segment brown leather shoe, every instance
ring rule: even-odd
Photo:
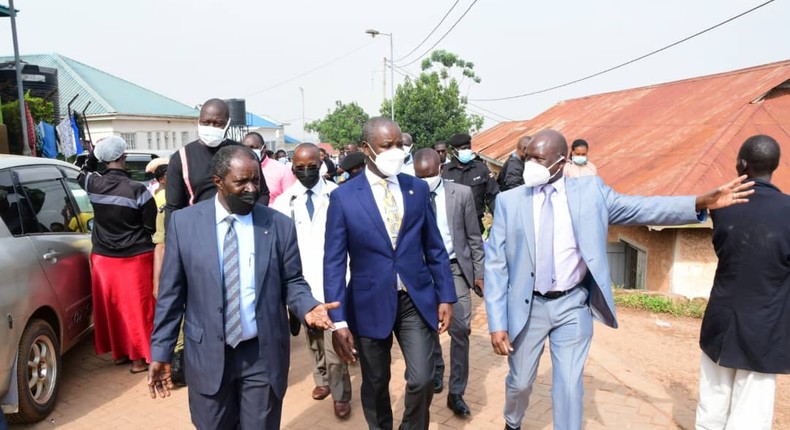
[[[350,414],[351,410],[350,403],[346,401],[334,401],[334,412],[335,416],[341,419],[346,419]]]
[[[330,394],[330,390],[329,386],[316,386],[312,392],[312,398],[316,400],[322,400],[326,398]]]

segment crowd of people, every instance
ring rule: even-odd
[[[271,153],[259,133],[248,133],[240,143],[225,138],[230,114],[224,101],[212,98],[201,106],[197,140],[183,147],[166,162],[157,159],[146,168],[157,182],[153,193],[124,173],[125,142],[117,136],[99,141],[79,179],[94,204],[93,283],[96,353],[110,353],[117,364],[129,362],[132,374],[147,371],[151,397],[168,397],[174,385],[187,385],[192,422],[199,429],[279,429],[290,358],[289,336],[304,328],[305,352],[312,358],[315,400],[332,397],[334,414],[341,420],[352,414],[349,363],[360,363],[362,412],[370,429],[392,429],[393,417],[390,387],[393,337],[397,338],[406,366],[406,390],[401,429],[428,429],[432,396],[444,390],[445,367],[449,365],[447,407],[460,417],[472,414],[464,398],[469,375],[472,293],[484,298],[493,351],[508,360],[503,419],[506,429],[520,429],[546,339],[551,345],[553,418],[555,429],[582,429],[583,371],[593,334],[593,319],[617,328],[606,250],[608,225],[680,225],[702,222],[710,210],[719,265],[701,339],[703,354],[698,428],[739,428],[737,422],[764,423],[758,428],[770,428],[774,380],[764,374],[789,373],[790,234],[786,220],[790,199],[769,183],[779,161],[779,145],[767,135],[747,139],[736,160],[738,178],[699,196],[649,197],[619,195],[599,178],[585,139],[570,144],[557,130],[543,130],[518,140],[497,177],[472,151],[472,137],[460,133],[420,150],[395,121],[377,116],[365,122],[359,142],[344,145],[337,165],[316,144],[300,143],[289,160],[284,152]],[[750,334],[769,313],[776,330],[755,342]],[[451,340],[449,361],[442,355],[440,338],[447,331]],[[749,256],[739,244],[755,239]],[[94,172],[99,161],[106,163],[106,172]]]

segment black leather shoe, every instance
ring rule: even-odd
[[[454,394],[449,394],[447,400],[447,405],[456,415],[465,416],[470,416],[470,411],[467,405],[463,399],[462,395]]]
[[[442,392],[443,390],[443,380],[442,375],[435,375],[434,380],[434,393],[438,394]]]
[[[521,430],[521,427],[510,427],[507,423],[505,426],[505,430]]]

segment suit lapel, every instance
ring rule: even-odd
[[[446,213],[447,219],[449,225],[457,225],[454,223],[455,211],[456,206],[455,201],[456,197],[454,188],[450,187],[447,187],[447,183],[443,184],[446,197],[445,199]]]
[[[220,271],[220,265],[221,265],[218,247],[217,229],[215,204],[212,199],[212,204],[204,206],[201,224],[203,225],[197,231],[205,232],[207,233],[198,235],[201,248],[207,252],[209,257],[207,261],[212,262],[209,266],[209,270],[215,285],[222,286],[223,280]]]
[[[260,299],[263,295],[261,290],[265,282],[270,260],[274,233],[271,219],[271,215],[266,213],[264,209],[256,205],[253,215],[254,243],[255,243],[255,266],[256,298]]]
[[[567,200],[572,222],[572,227],[574,235],[578,244],[580,236],[578,226],[580,226],[580,196],[576,181],[570,181],[563,179],[565,182],[565,188]]]
[[[397,177],[403,200],[403,213],[401,219],[401,224],[396,242],[396,246],[400,244],[402,236],[405,230],[404,226],[413,218],[413,212],[416,210],[417,206],[415,199],[415,193],[413,189],[413,184],[407,179],[405,174],[399,174]],[[405,184],[405,182],[409,182],[409,184]]]
[[[534,229],[534,214],[533,210],[534,200],[534,187],[525,187],[525,204],[517,206],[521,212],[519,218],[523,224],[523,229],[526,236],[528,250],[533,267],[535,266],[535,255],[536,249],[535,241],[536,233]]]
[[[358,180],[357,190],[361,192],[357,193],[359,203],[364,209],[374,227],[383,237],[387,243],[391,242],[389,235],[374,198],[371,187],[366,177],[364,177],[365,173],[364,172],[359,175],[364,176]]]

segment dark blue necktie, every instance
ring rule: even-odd
[[[306,206],[309,217],[311,221],[313,220],[314,212],[315,211],[314,204],[312,199],[312,195],[314,194],[312,190],[308,189],[306,192],[307,197],[306,202]]]

